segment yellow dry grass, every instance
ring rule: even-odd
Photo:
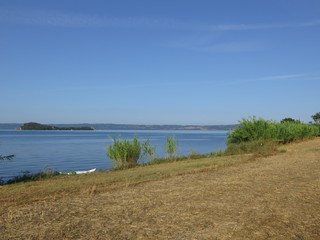
[[[0,202],[2,206],[17,205],[25,204],[34,201],[55,199],[69,195],[74,195],[95,193],[102,192],[138,184],[145,182],[157,180],[174,176],[202,171],[207,171],[221,167],[242,163],[251,159],[252,159],[252,155],[243,155],[239,156],[234,156],[216,157],[193,160],[191,159],[183,161],[167,163],[149,166],[141,166],[134,168],[124,170],[97,172],[83,175],[59,176],[53,178],[35,182],[20,183],[11,185],[0,186]]]
[[[320,138],[313,140],[281,147],[287,151],[252,162],[252,156],[240,156],[194,160],[143,167],[121,171],[51,179],[46,181],[5,186],[0,189],[1,206],[0,211],[0,239],[320,239]]]

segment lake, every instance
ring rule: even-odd
[[[106,146],[111,145],[112,141],[111,137],[121,136],[122,138],[131,139],[136,135],[140,141],[144,141],[149,137],[150,143],[156,146],[157,157],[165,157],[164,146],[167,136],[174,136],[178,141],[178,155],[187,155],[192,151],[196,151],[200,153],[208,153],[212,151],[224,150],[227,147],[225,143],[228,131],[155,131],[135,131],[123,131],[98,130],[92,131],[28,131],[6,130],[0,130],[0,154],[4,156],[13,154],[16,156],[11,160],[0,161],[0,177],[5,181],[13,177],[18,175],[23,171],[29,171],[33,173],[41,171],[48,167],[52,168],[57,171],[69,172],[75,170],[86,170],[94,168],[101,169],[108,169],[112,168],[112,162],[106,155]]]

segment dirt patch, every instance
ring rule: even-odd
[[[311,150],[320,148],[320,138],[314,140],[281,147],[287,151],[270,157],[248,162],[244,164],[198,172],[168,178],[96,193],[94,186],[82,195],[67,196],[62,198],[35,202],[22,206],[11,206],[0,210],[0,229],[2,239],[320,239],[320,151]]]

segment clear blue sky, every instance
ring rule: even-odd
[[[145,0],[109,1],[59,0],[1,0],[0,8],[0,123],[37,121],[43,123],[122,123],[145,124],[235,124],[239,119],[253,115],[267,119],[279,120],[290,117],[308,122],[313,114],[320,111],[320,0],[314,0],[227,0],[215,1],[163,0],[159,1]]]

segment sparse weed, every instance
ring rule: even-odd
[[[141,165],[154,165],[163,163],[167,163],[172,162],[181,161],[185,160],[190,159],[189,156],[177,156],[179,157],[169,158],[170,157],[162,158],[156,158],[151,161],[148,162]]]
[[[155,158],[156,154],[156,147],[155,145],[151,145],[149,138],[144,142],[143,141],[142,147],[143,155],[147,155],[151,161],[152,160]]]
[[[208,155],[211,156],[215,156],[219,157],[224,155],[226,153],[220,149],[218,152],[212,152]]]
[[[6,184],[12,184],[22,182],[36,181],[38,180],[50,178],[55,176],[60,175],[60,173],[56,171],[54,171],[50,168],[49,170],[44,170],[40,172],[33,174],[28,171],[22,171],[20,175],[14,177],[6,182]]]
[[[188,156],[189,159],[199,159],[209,157],[211,156],[209,152],[209,154],[202,154],[196,151],[192,150],[190,154]]]
[[[228,144],[226,151],[223,153],[226,155],[233,155],[244,154],[253,153],[258,154],[263,156],[267,156],[273,154],[277,151],[278,143],[274,141],[266,140],[256,140],[258,141],[242,142],[238,144],[232,143]]]

